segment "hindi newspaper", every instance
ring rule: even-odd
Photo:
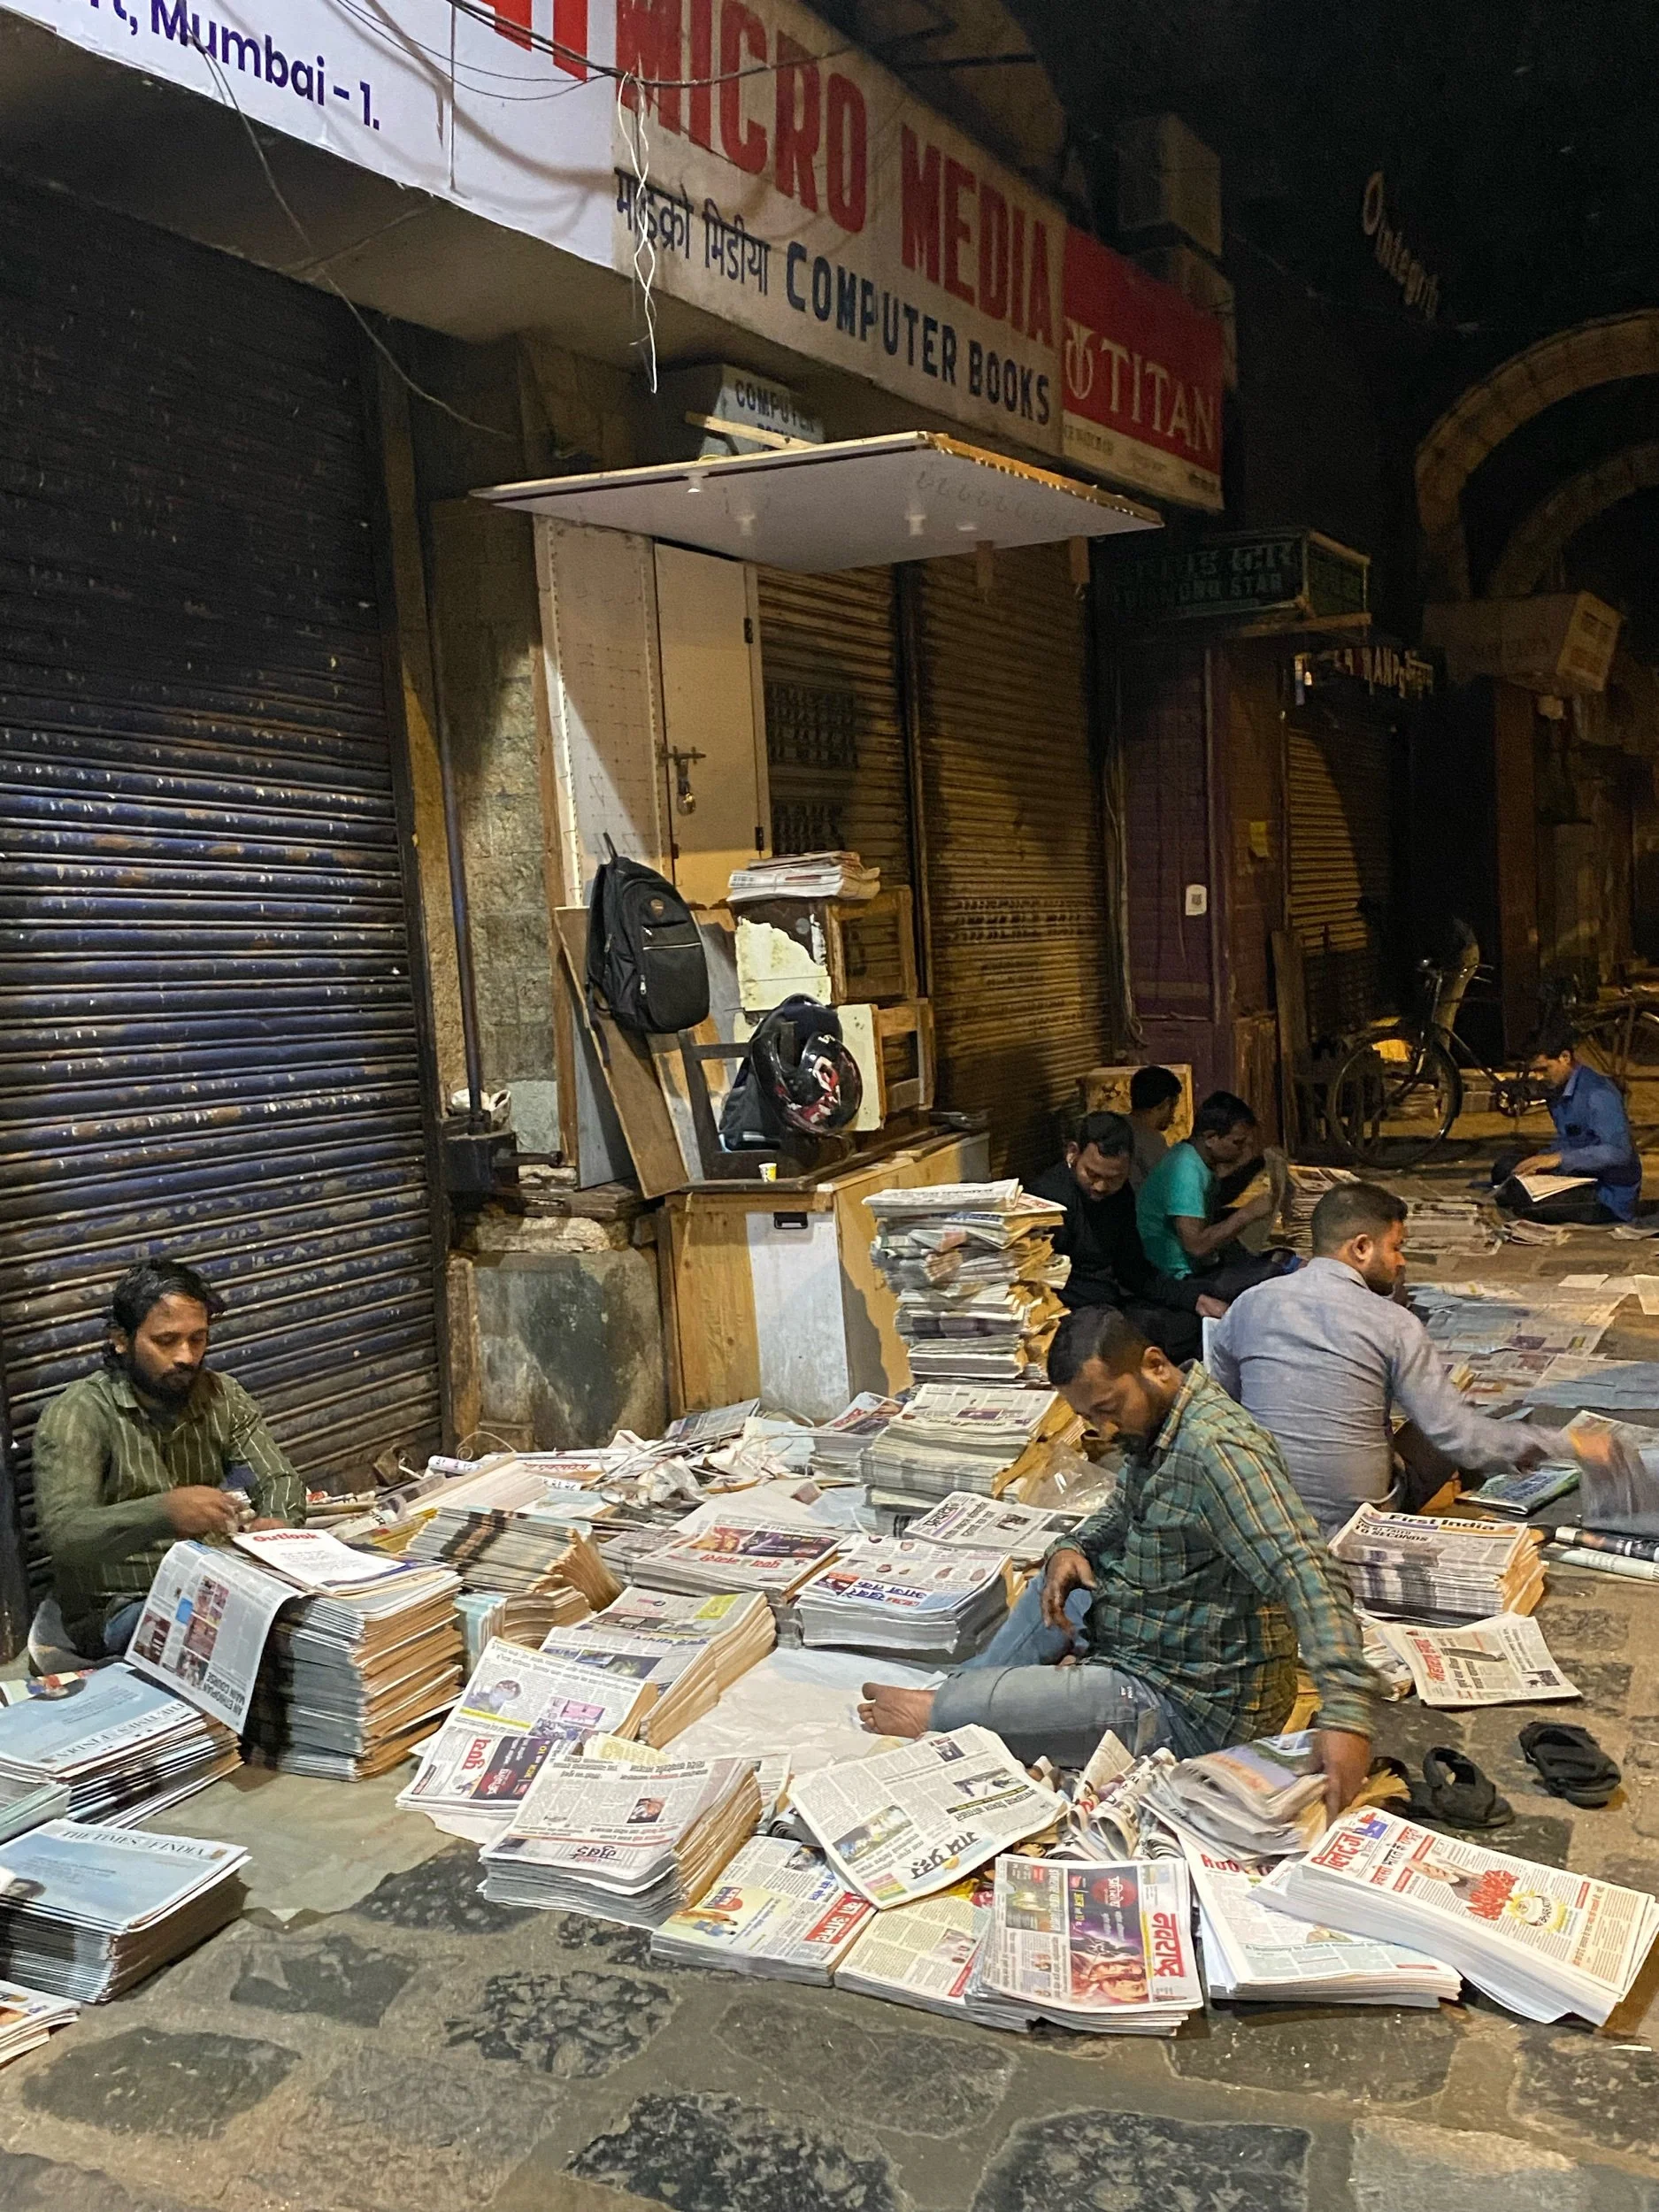
[[[833,1978],[836,1987],[943,2015],[1025,2032],[1033,2024],[1030,2015],[981,1986],[977,1970],[991,1922],[995,1882],[991,1870],[984,1869],[944,1890],[900,1907],[872,1914]]]
[[[1042,2017],[1070,2026],[1107,2032],[1171,2033],[1204,2001],[1191,1934],[1191,1901],[1187,1865],[1174,1859],[1090,1865],[1013,1855],[997,1860],[993,1922],[982,1967],[985,1982]]]
[[[971,1727],[927,1737],[894,1751],[800,1775],[792,1786],[795,1809],[826,1851],[832,1863],[851,1886],[879,1907],[888,1908],[944,1888],[1000,1853],[1056,1824],[1066,1813],[1065,1800],[1033,1783],[998,1737],[985,1728]]]
[[[954,1492],[908,1525],[904,1532],[910,1539],[1002,1554],[1021,1565],[1035,1564],[1057,1538],[1074,1528],[1078,1517],[1072,1513],[1027,1506],[1010,1499],[995,1500],[972,1493]]]
[[[651,1956],[824,1985],[874,1914],[874,1908],[842,1883],[816,1849],[760,1835],[747,1843],[702,1900],[666,1920],[651,1936]]]
[[[1461,1708],[1578,1698],[1581,1691],[1558,1669],[1536,1619],[1509,1612],[1454,1628],[1433,1628],[1402,1622],[1378,1623],[1380,1632],[1409,1669],[1418,1699],[1431,1708]]]
[[[1455,1968],[1501,2003],[1531,2020],[1547,2023],[1575,2013],[1600,2026],[1634,1983],[1659,1929],[1659,1905],[1651,1896],[1579,1874],[1500,1855],[1463,1839],[1431,1832],[1377,1808],[1347,1814],[1304,1859],[1284,1863],[1256,1892],[1262,1904],[1340,1932],[1414,1947]]]
[[[1236,1746],[1154,1769],[1141,1793],[1141,1804],[1183,1835],[1190,1831],[1213,1844],[1256,1855],[1282,1854],[1303,1850],[1324,1830],[1324,1779],[1312,1732],[1302,1731]]]
[[[128,1664],[240,1733],[245,1724],[266,1640],[278,1611],[298,1594],[291,1585],[261,1571],[228,1549],[190,1541],[172,1545],[157,1572],[125,1657]]]
[[[799,1617],[805,1645],[837,1645],[902,1653],[939,1654],[949,1659],[969,1655],[1007,1610],[1006,1555],[903,1538],[856,1536],[846,1540],[838,1557],[804,1585],[798,1594]]]

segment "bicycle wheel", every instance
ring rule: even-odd
[[[1438,1040],[1396,1035],[1368,1040],[1355,1048],[1340,1068],[1328,1093],[1330,1118],[1337,1139],[1355,1164],[1379,1168],[1403,1168],[1419,1162],[1448,1135],[1462,1105],[1462,1080],[1455,1064]]]

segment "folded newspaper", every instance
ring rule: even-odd
[[[80,1692],[61,1701],[34,1699],[0,1710],[0,1776],[35,1787],[68,1791],[67,1817],[82,1822],[127,1821],[164,1809],[242,1764],[234,1732],[157,1683],[143,1679],[119,1662],[88,1675]]]
[[[1582,1693],[1557,1667],[1535,1618],[1505,1613],[1454,1628],[1432,1628],[1396,1621],[1378,1624],[1381,1633],[1409,1668],[1417,1696],[1426,1707],[1451,1709],[1571,1699]]]
[[[1002,1554],[1022,1567],[1036,1564],[1056,1540],[1076,1526],[1077,1514],[1024,1505],[1012,1499],[994,1500],[970,1493],[954,1492],[909,1524],[902,1532],[909,1539]]]
[[[1031,2014],[984,1985],[979,1970],[992,1921],[995,1873],[987,1867],[941,1891],[892,1909],[872,1913],[833,1977],[838,1988],[987,2026],[1024,2032],[1032,2026]]]
[[[836,1559],[800,1588],[796,1604],[804,1643],[912,1657],[923,1663],[950,1664],[979,1651],[1008,1609],[1006,1556],[905,1538],[858,1536],[846,1541]]]
[[[170,1546],[155,1576],[126,1655],[127,1663],[240,1734],[246,1723],[267,1638],[279,1611],[299,1595],[293,1583],[265,1571],[226,1548],[189,1541]]]
[[[250,1854],[230,1844],[56,1820],[6,1844],[0,1891],[0,1955],[27,1986],[79,2002],[96,2002],[118,1995],[235,1918],[244,1894],[237,1878]]]
[[[794,1809],[849,1884],[879,1907],[888,1908],[944,1888],[1004,1850],[1056,1826],[1066,1815],[1065,1800],[1033,1783],[998,1737],[985,1728],[971,1727],[924,1738],[894,1751],[797,1776],[793,1786]]]
[[[1142,1793],[1141,1805],[1185,1835],[1256,1856],[1279,1855],[1303,1850],[1324,1831],[1324,1782],[1311,1732],[1300,1732],[1237,1746],[1180,1762],[1153,1773]]]
[[[1498,1854],[1464,1839],[1435,1833],[1377,1809],[1346,1814],[1304,1859],[1285,1863],[1256,1890],[1260,1903],[1328,1929],[1418,1948],[1455,1969],[1499,2002],[1530,2020],[1547,2023],[1575,2014],[1600,2026],[1629,1993],[1659,1931],[1659,1904],[1649,1895],[1572,1872]]]
[[[311,1595],[373,1583],[400,1572],[400,1562],[381,1553],[355,1549],[328,1533],[311,1528],[252,1530],[238,1535],[232,1540],[262,1567]]]
[[[747,1974],[826,1985],[865,1925],[875,1916],[872,1906],[845,1886],[816,1849],[760,1835],[744,1845],[713,1886],[695,1904],[666,1919],[651,1935],[650,1955],[686,1963],[722,1967]]]
[[[1187,1865],[1176,1858],[1090,1866],[1013,1855],[996,1862],[993,1924],[981,1970],[985,1983],[1040,2018],[1101,2033],[1172,2034],[1204,2001],[1193,1939],[1191,1896]]]
[[[44,2043],[54,2031],[73,2023],[79,2015],[74,2002],[0,1978],[0,2068]]]
[[[766,1519],[767,1502],[757,1497],[712,1500],[687,1517],[663,1541],[642,1552],[631,1563],[630,1579],[646,1588],[688,1594],[762,1592],[776,1610],[787,1603],[807,1578],[833,1557],[844,1540],[841,1531],[803,1519],[791,1520],[777,1513]]]

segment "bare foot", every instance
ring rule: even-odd
[[[909,1739],[920,1738],[930,1726],[934,1693],[867,1682],[864,1686],[864,1701],[858,1707],[860,1723],[868,1732]]]

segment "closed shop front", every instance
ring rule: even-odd
[[[0,334],[0,1356],[24,1525],[30,1526],[27,1441],[43,1402],[96,1360],[111,1286],[134,1257],[165,1252],[199,1265],[228,1302],[215,1356],[257,1396],[302,1470],[351,1474],[391,1446],[422,1453],[438,1439],[440,1410],[426,1118],[371,520],[371,480],[357,334],[346,312],[320,294],[68,200],[8,187],[0,192],[5,311]]]
[[[1316,698],[1286,719],[1286,784],[1289,838],[1289,900],[1291,928],[1304,954],[1309,1029],[1314,1039],[1352,1032],[1387,1010],[1390,972],[1389,941],[1393,919],[1393,749],[1388,724],[1356,706],[1339,714]]]

